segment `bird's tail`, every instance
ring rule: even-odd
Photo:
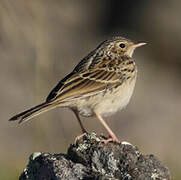
[[[15,120],[19,121],[19,124],[27,121],[34,117],[39,115],[44,112],[45,112],[57,107],[55,103],[49,103],[45,102],[43,103],[38,105],[32,108],[18,114],[14,116],[10,119],[8,120],[11,121],[17,121]]]

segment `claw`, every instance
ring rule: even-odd
[[[86,132],[76,137],[74,143],[78,143],[76,142],[78,141],[84,137],[87,133]]]
[[[101,143],[102,141],[105,145],[106,144],[110,142],[115,142],[119,144],[120,144],[120,141],[116,138],[112,138],[114,137],[108,136],[110,137],[106,139],[106,138],[101,140]]]

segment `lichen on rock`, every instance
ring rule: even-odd
[[[105,180],[109,179],[114,180],[146,180],[170,180],[170,175],[169,170],[153,155],[144,155],[134,146],[127,142],[123,142],[119,144],[114,142],[110,142],[106,144],[102,141],[104,137],[96,135],[95,133],[89,133],[84,136],[75,143],[71,144],[66,154],[35,153],[30,156],[29,162],[27,166],[21,175],[19,180],[62,180],[60,179],[66,180],[73,179],[77,180],[94,179]]]

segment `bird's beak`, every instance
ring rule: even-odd
[[[142,46],[147,44],[148,43],[140,42],[138,43],[136,43],[132,46],[135,48]]]
[[[135,43],[127,50],[126,54],[131,57],[132,57],[132,55],[135,49],[138,47],[145,45],[147,43],[141,42],[137,43]]]

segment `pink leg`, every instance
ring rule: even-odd
[[[76,110],[73,110],[74,113],[78,121],[80,126],[83,133],[87,133],[87,132],[83,126],[82,122],[81,121],[79,115]]]
[[[75,139],[75,143],[83,137],[87,132],[83,126],[83,125],[80,119],[79,115],[76,110],[73,110],[72,108],[72,110],[74,113],[78,121],[82,131],[82,134],[76,137]]]
[[[80,140],[87,132],[83,126],[83,125],[80,119],[79,115],[76,110],[73,110],[72,108],[72,110],[74,113],[78,121],[82,131],[82,134],[76,137],[75,140],[75,144],[76,142],[76,141]]]
[[[100,121],[105,128],[108,132],[111,137],[112,138],[107,140],[108,142],[112,140],[113,141],[120,143],[120,142],[116,136],[113,132],[108,125],[104,120],[99,114],[95,113],[96,116]]]

